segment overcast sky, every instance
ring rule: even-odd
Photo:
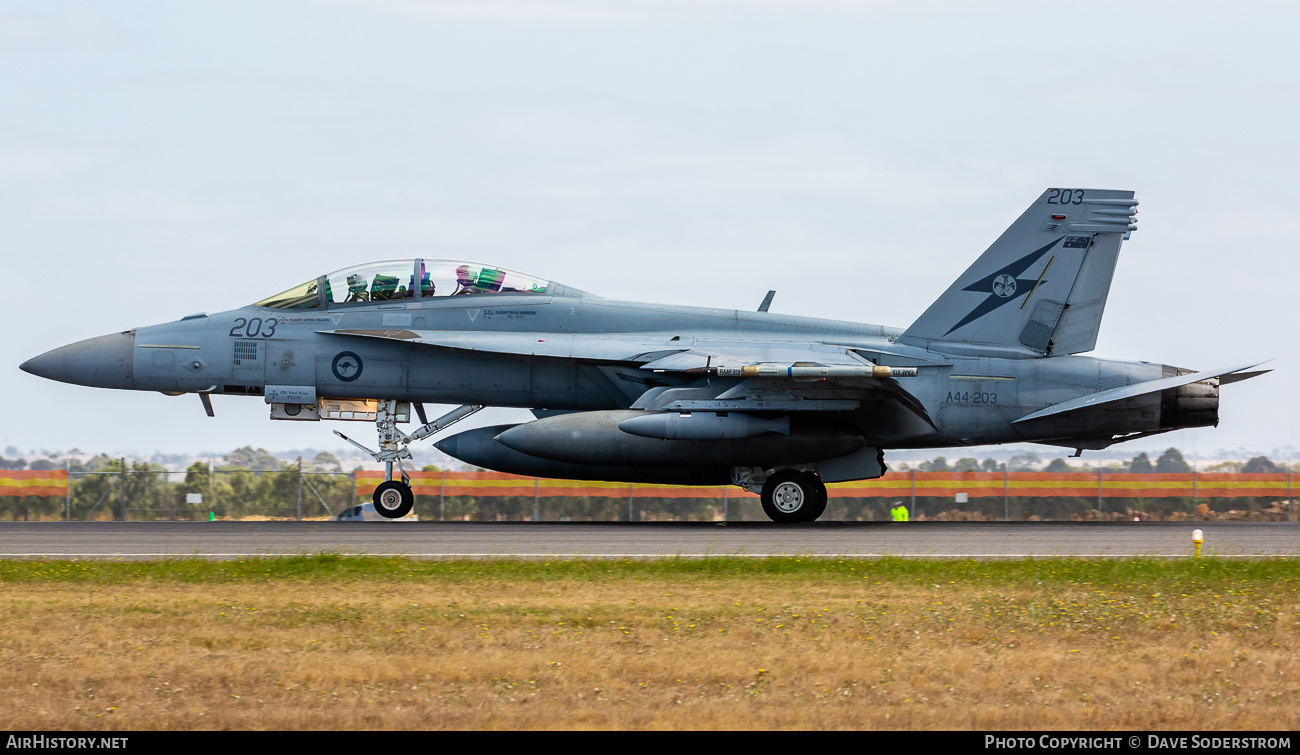
[[[529,272],[608,297],[751,309],[774,287],[776,312],[907,326],[1048,186],[1133,189],[1141,203],[1140,230],[1125,244],[1095,356],[1208,368],[1274,357],[1274,374],[1225,388],[1220,428],[1172,433],[1133,450],[1177,445],[1205,457],[1219,449],[1300,447],[1300,410],[1293,387],[1300,361],[1294,322],[1299,221],[1300,5],[1283,2],[857,2],[850,0],[389,0],[57,3],[9,0],[0,6],[0,248],[4,270],[1,444],[29,448],[138,452],[339,446],[330,424],[270,422],[260,399],[215,397],[216,419],[206,418],[196,397],[90,389],[44,381],[16,369],[27,358],[70,341],[249,303],[322,273],[369,260],[416,256],[478,259]],[[518,420],[520,411],[488,410],[484,423]]]

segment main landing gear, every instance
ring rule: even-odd
[[[771,472],[760,467],[737,467],[732,469],[732,482],[750,492],[759,493],[763,509],[769,518],[778,523],[794,523],[814,521],[824,513],[828,498],[826,486],[815,472],[791,468],[786,468]]]
[[[827,489],[815,473],[789,469],[785,469],[772,474],[764,483],[760,494],[762,506],[769,518],[778,523],[812,522],[824,513],[827,503]]]
[[[420,404],[415,405],[421,421],[426,423],[409,435],[397,428],[397,400],[380,400],[378,404],[376,419],[380,450],[373,451],[336,430],[337,435],[386,465],[385,481],[376,488],[372,497],[376,511],[382,516],[393,519],[403,517],[411,511],[414,503],[414,494],[410,484],[410,479],[402,467],[401,460],[413,458],[408,447],[412,442],[424,439],[481,410],[483,405],[464,405],[429,423]],[[394,462],[397,466],[400,479],[393,479]]]

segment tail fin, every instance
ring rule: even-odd
[[[1133,191],[1069,189],[1049,189],[903,333],[899,341],[921,345],[933,340],[1021,348],[1040,354],[1067,354],[1085,352],[1094,348],[1121,243],[1136,227],[1136,203]]]

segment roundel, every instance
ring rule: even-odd
[[[345,382],[351,382],[355,380],[361,375],[363,368],[363,361],[355,352],[345,351],[335,355],[331,365],[331,371],[338,380]]]
[[[1016,280],[1010,275],[1003,274],[994,279],[992,286],[992,292],[996,295],[1002,298],[1007,298],[1013,296],[1016,291]]]

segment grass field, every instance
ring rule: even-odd
[[[0,562],[0,689],[7,728],[46,731],[89,729],[738,729],[1300,729],[1300,566],[1290,560],[1049,560],[1016,562],[796,559],[725,559],[698,561],[412,561],[323,555],[233,562]]]

